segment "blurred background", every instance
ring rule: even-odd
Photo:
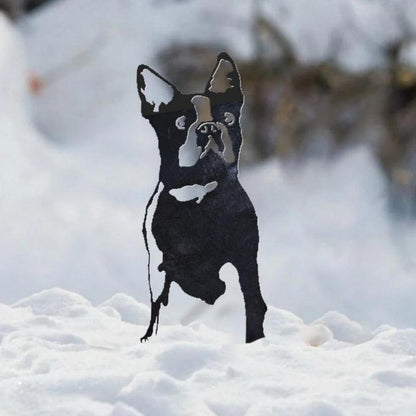
[[[264,297],[269,304],[290,310],[309,322],[333,308],[372,327],[384,321],[399,326],[416,325],[416,115],[416,2],[409,0],[230,0],[226,2],[193,0],[0,0],[0,85],[1,177],[0,302],[9,302],[54,285],[75,291],[98,304],[116,292],[124,292],[143,302],[148,302],[145,250],[140,231],[144,207],[156,183],[159,165],[157,141],[148,123],[141,118],[135,82],[137,64],[147,63],[185,92],[202,92],[220,51],[226,51],[237,61],[246,97],[243,116],[244,142],[239,175],[258,212],[260,233],[259,266]],[[209,310],[174,288],[167,316],[185,323],[199,318],[242,334],[243,306],[236,273],[231,266],[225,266],[221,274],[230,290]],[[156,287],[164,278],[156,271],[158,255],[153,243],[153,274]]]

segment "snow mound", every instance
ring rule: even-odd
[[[167,348],[157,357],[157,361],[164,372],[178,379],[185,379],[199,370],[209,368],[212,363],[216,361],[217,355],[215,350],[210,346],[203,347],[194,345],[190,343],[176,343],[176,344]]]
[[[363,340],[359,324],[336,312],[329,312],[309,326],[292,313],[271,307],[266,319],[266,338],[251,344],[233,344],[227,335],[196,322],[186,326],[162,325],[158,335],[142,345],[139,340],[145,329],[145,325],[136,325],[103,312],[103,308],[127,309],[127,319],[134,320],[134,311],[140,313],[147,308],[121,293],[116,295],[103,304],[94,306],[78,294],[56,288],[34,294],[10,306],[0,303],[0,414],[10,416],[54,415],[125,416],[187,415],[309,416],[378,415],[382,412],[393,415],[414,416],[416,408],[414,390],[416,386],[416,329],[400,330],[385,325]],[[309,333],[313,335],[307,343],[304,335]]]
[[[378,333],[375,338],[375,346],[382,351],[392,354],[397,354],[399,355],[404,354],[409,355],[416,356],[416,329],[405,329],[397,330],[391,327],[385,331]]]
[[[30,307],[34,315],[47,315],[70,316],[77,316],[87,314],[90,304],[86,299],[79,295],[59,288],[52,288],[30,296],[19,301],[12,306],[17,307]]]
[[[329,311],[320,318],[312,323],[315,324],[322,324],[329,328],[336,339],[342,341],[354,343],[358,343],[367,341],[372,335],[357,322],[351,320],[345,315],[335,311]]]
[[[132,297],[121,293],[117,293],[109,299],[101,304],[100,307],[104,309],[111,308],[118,313],[120,317],[124,322],[128,322],[134,324],[143,325],[147,325],[149,321],[150,317],[150,308],[143,304],[138,302]]]

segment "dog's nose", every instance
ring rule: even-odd
[[[214,134],[218,132],[218,129],[215,123],[213,122],[206,122],[201,124],[200,124],[198,128],[197,129],[197,133],[200,133],[204,135],[210,135]]]

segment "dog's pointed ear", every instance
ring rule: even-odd
[[[142,105],[142,115],[145,117],[164,111],[168,111],[170,103],[174,100],[175,96],[180,95],[180,93],[176,87],[148,66],[144,65],[140,65],[137,70],[137,84],[138,92]]]
[[[225,93],[230,92],[242,94],[241,88],[241,84],[240,75],[235,63],[232,59],[227,53],[224,52],[218,55],[216,65],[207,84],[205,91],[207,93]]]

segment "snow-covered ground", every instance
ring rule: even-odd
[[[269,310],[266,320],[266,340],[243,346],[244,310],[235,272],[230,265],[222,270],[228,293],[213,307],[205,307],[173,287],[169,307],[162,310],[159,334],[147,344],[138,344],[149,315],[146,273],[146,255],[140,232],[145,204],[158,178],[158,150],[152,129],[140,116],[134,74],[139,63],[155,64],[155,52],[170,41],[214,39],[240,56],[251,53],[249,27],[244,26],[251,3],[232,1],[221,13],[231,13],[236,23],[219,32],[212,23],[213,11],[208,2],[162,2],[107,0],[63,0],[54,2],[19,24],[22,39],[0,15],[0,191],[1,195],[0,276],[0,415],[110,415],[114,416],[176,414],[339,416],[343,415],[416,415],[415,330],[391,328],[416,327],[416,256],[416,223],[396,221],[387,214],[385,182],[368,148],[356,147],[330,161],[314,160],[299,166],[285,166],[276,160],[243,171],[240,177],[258,212],[261,239],[259,262],[262,288]],[[302,46],[307,20],[302,14],[301,1],[293,3],[292,24],[286,28]],[[27,115],[27,80],[28,67],[46,82],[41,92],[30,100],[32,116],[41,133]],[[382,10],[363,0],[355,5],[370,4],[362,16],[370,20]],[[327,0],[316,3],[329,14]],[[161,280],[156,271],[153,275],[155,286]],[[360,59],[351,51],[350,63]],[[327,45],[316,42],[323,52]],[[392,28],[384,36],[395,35]]]
[[[149,343],[139,344],[138,339],[145,329],[149,311],[129,296],[118,294],[96,307],[79,295],[59,289],[50,289],[21,300],[12,306],[0,305],[1,362],[0,385],[0,412],[6,416],[38,415],[101,416],[175,415],[180,416],[209,415],[286,416],[371,416],[390,415],[411,416],[416,413],[416,329],[398,330],[387,325],[369,334],[358,324],[335,312],[326,315],[311,325],[305,325],[301,319],[289,312],[271,307],[266,322],[267,338],[252,344],[235,344],[222,332],[215,331],[198,322],[187,326],[165,325],[158,336]]]

